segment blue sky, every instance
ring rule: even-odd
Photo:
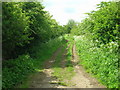
[[[59,24],[63,25],[67,24],[68,20],[71,19],[72,19],[79,22],[87,16],[88,15],[83,14],[89,12],[96,9],[96,4],[98,4],[102,1],[111,1],[109,0],[43,0],[43,2],[42,2],[45,7],[45,10],[50,12],[50,14],[54,16],[52,17],[57,20],[58,23],[59,21]]]

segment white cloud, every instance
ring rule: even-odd
[[[96,4],[98,4],[102,1],[110,1],[108,0],[43,0],[43,5],[45,6],[45,10],[50,12],[50,14],[54,16],[52,17],[57,20],[59,22],[60,22],[61,25],[65,25],[68,21],[70,19],[74,19],[75,21],[79,21],[79,22],[84,18],[87,16],[83,13],[91,12],[89,11],[95,10],[96,6]]]

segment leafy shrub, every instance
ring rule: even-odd
[[[91,20],[93,20],[94,26],[93,30],[94,36],[93,38],[96,40],[96,39],[100,40],[98,41],[104,43],[109,43],[109,42],[118,40],[118,32],[117,34],[118,30],[118,22],[119,18],[118,17],[118,6],[117,2],[101,2],[100,5],[99,3],[97,8],[99,9],[99,10],[92,12],[90,15]]]
[[[2,35],[3,39],[2,37],[3,53],[3,57],[4,59],[9,58],[11,57],[14,52],[16,52],[15,50],[16,46],[23,46],[27,43],[28,43],[30,42],[28,41],[32,39],[28,37],[30,36],[28,24],[29,23],[28,20],[29,16],[28,18],[25,13],[23,13],[21,8],[19,8],[19,4],[17,3],[12,3],[14,2],[8,3],[10,2],[6,2],[1,5],[3,6],[2,10],[3,8],[2,13],[2,19],[3,23],[2,26],[3,32],[2,30]]]
[[[109,44],[104,45],[100,45],[102,46],[100,47],[95,46],[95,45],[92,40],[88,39],[84,36],[82,36],[76,39],[76,44],[77,50],[82,61],[80,64],[84,64],[83,65],[87,70],[88,71],[93,73],[100,81],[101,82],[105,85],[110,88],[118,88],[118,82],[119,84],[118,79],[118,53],[117,55],[118,47],[118,43],[114,42],[109,43]]]
[[[21,56],[20,56],[15,60],[4,61],[3,64],[3,79],[2,84],[3,82],[2,86],[3,88],[8,87],[9,88],[14,86],[15,85],[17,84],[15,83],[20,83],[22,79],[23,80],[27,74],[34,70],[34,63],[32,59],[29,55],[23,55]]]
[[[53,39],[57,37],[62,35],[65,32],[62,26],[58,25],[58,22],[54,19],[52,19],[52,16],[46,11],[44,11],[44,6],[40,3],[42,2],[18,2],[20,3],[14,2],[3,2],[2,7],[3,5],[2,12],[2,20],[3,22],[2,26],[3,30],[2,34],[3,36],[2,40],[3,50],[3,58],[4,60],[16,58],[18,56],[25,53],[24,52],[29,48],[27,46],[31,44],[33,42],[38,40],[40,43],[45,42],[51,39]]]

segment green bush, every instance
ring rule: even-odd
[[[18,83],[19,83],[24,79],[27,74],[34,70],[34,63],[32,59],[29,55],[21,55],[23,56],[19,56],[17,59],[13,60],[5,61],[3,63],[3,78],[2,76],[3,80],[2,83],[2,87],[5,88],[7,87],[8,88],[12,87]]]
[[[3,6],[2,11],[2,22],[3,20],[2,29],[3,29],[2,33],[3,39],[2,37],[3,53],[3,58],[4,60],[11,59],[15,58],[21,54],[25,54],[24,53],[28,48],[27,46],[31,44],[33,42],[38,40],[40,43],[45,42],[51,39],[53,39],[57,37],[62,35],[65,32],[62,26],[57,24],[59,23],[54,19],[52,19],[52,16],[48,13],[50,12],[44,11],[44,6],[40,3],[42,2],[18,2],[20,3],[14,2],[3,2],[2,5]]]
[[[17,3],[12,3],[14,2],[8,3],[10,2],[6,2],[1,5],[3,6],[2,10],[3,8],[2,13],[2,22],[3,20],[2,29],[3,29],[2,34],[2,44],[3,48],[2,46],[3,52],[3,59],[6,59],[12,57],[10,56],[14,56],[12,54],[16,55],[13,53],[17,51],[15,49],[16,47],[17,46],[23,46],[28,43],[29,43],[29,40],[33,39],[28,37],[30,36],[29,29],[28,24],[29,24],[28,20],[29,16],[28,18],[25,13],[23,13],[21,8],[18,7],[21,6]]]
[[[105,85],[110,88],[118,88],[118,83],[119,85],[118,78],[118,53],[117,55],[118,47],[118,43],[116,42],[111,42],[108,44],[104,45],[104,44],[99,47],[98,49],[97,45],[96,47],[92,40],[88,39],[84,36],[78,37],[76,37],[76,44],[77,50],[79,54],[80,58],[83,61],[79,64],[83,64],[83,65],[87,70],[87,71],[92,73],[97,77],[99,81]]]

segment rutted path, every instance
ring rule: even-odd
[[[72,53],[73,53],[71,62],[72,62],[74,69],[75,74],[72,78],[71,80],[67,80],[67,79],[65,80],[73,84],[70,85],[72,86],[63,86],[58,83],[59,82],[57,78],[57,77],[52,76],[53,71],[54,73],[53,68],[53,66],[57,57],[62,51],[61,49],[64,47],[62,46],[56,50],[50,59],[45,62],[43,66],[43,70],[39,72],[38,71],[35,75],[34,74],[31,78],[29,82],[29,88],[106,88],[103,85],[99,84],[97,80],[95,78],[91,77],[91,75],[85,72],[85,71],[82,66],[78,65],[78,59],[79,61],[78,56],[76,52],[75,44],[74,44],[72,49]],[[66,66],[65,67],[66,59],[65,61],[66,57],[67,50],[65,49],[64,53],[62,53],[60,65],[61,66],[59,67],[64,69]]]
[[[99,84],[97,80],[95,78],[91,77],[91,75],[90,74],[85,72],[85,70],[82,66],[78,65],[78,60],[79,60],[78,56],[76,52],[76,48],[74,43],[72,51],[73,55],[73,57],[72,61],[74,65],[74,67],[76,74],[71,80],[71,82],[72,82],[76,85],[72,88],[105,88],[103,85]]]
[[[36,73],[33,77],[30,82],[30,87],[28,88],[56,88],[57,86],[57,84],[52,84],[52,82],[57,82],[57,80],[54,76],[53,78],[51,74],[53,71],[51,68],[53,64],[54,63],[57,56],[58,55],[60,55],[58,54],[62,51],[60,50],[64,47],[61,47],[57,49],[49,60],[46,61],[43,66],[44,70],[41,72]]]

